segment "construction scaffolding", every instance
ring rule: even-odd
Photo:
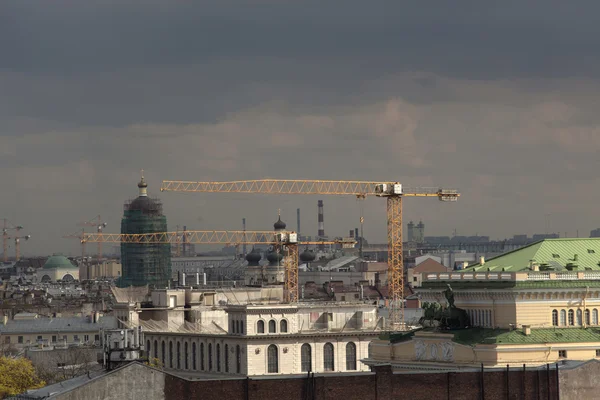
[[[171,243],[141,243],[121,242],[122,277],[118,286],[140,286],[148,284],[152,287],[161,288],[167,287],[171,278]],[[129,201],[124,204],[124,212],[121,224],[121,234],[146,234],[167,231],[167,222],[163,212],[162,204],[158,199],[145,196],[141,196]]]

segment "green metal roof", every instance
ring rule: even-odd
[[[484,265],[478,264],[471,265],[461,272],[491,271],[496,272],[505,271],[509,272],[528,271],[530,267],[530,262],[534,261],[540,267],[540,271],[548,270],[553,271],[584,271],[589,270],[600,271],[600,238],[588,238],[586,239],[546,239],[485,261]]]
[[[43,267],[45,269],[56,269],[54,268],[63,269],[71,269],[76,267],[69,259],[62,255],[58,254],[54,254],[47,260]]]
[[[533,344],[556,343],[600,342],[600,328],[531,328],[531,335],[525,335],[520,329],[516,330],[473,328],[459,331],[451,331],[455,334],[454,341],[465,345],[486,344]]]
[[[577,280],[529,280],[525,281],[505,280],[437,280],[430,281],[426,280],[422,282],[421,288],[426,289],[446,289],[449,283],[453,289],[535,289],[562,288],[600,288],[600,280],[593,280],[579,279]]]

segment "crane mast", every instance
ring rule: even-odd
[[[259,180],[249,180],[218,182],[184,181],[163,180],[160,192],[166,192],[245,193],[304,195],[352,195],[362,199],[367,196],[386,197],[387,203],[388,274],[389,299],[391,300],[389,321],[391,330],[404,329],[404,277],[402,231],[402,197],[436,197],[441,201],[457,201],[460,195],[456,189],[444,189],[437,187],[404,187],[400,183],[392,181],[353,181],[331,180],[298,180],[263,179]]]

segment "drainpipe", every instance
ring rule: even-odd
[[[583,319],[582,324],[584,328],[587,328],[586,313],[587,308],[586,307],[586,300],[589,293],[589,286],[586,286],[586,290],[583,299]],[[590,318],[591,320],[591,316],[590,314]]]

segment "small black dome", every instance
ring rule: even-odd
[[[251,252],[246,255],[246,260],[248,261],[248,265],[251,266],[258,266],[260,261],[262,257],[260,253],[257,249],[253,249]]]
[[[310,262],[315,260],[316,256],[313,251],[311,251],[307,249],[305,249],[300,255],[299,257],[302,262]]]
[[[274,251],[270,251],[267,256],[267,260],[269,261],[270,265],[279,265],[282,259],[283,259],[283,255],[281,253]]]
[[[277,220],[274,224],[274,229],[277,230],[283,230],[286,228],[286,224],[282,221],[281,220],[280,216],[279,215],[278,222]]]

